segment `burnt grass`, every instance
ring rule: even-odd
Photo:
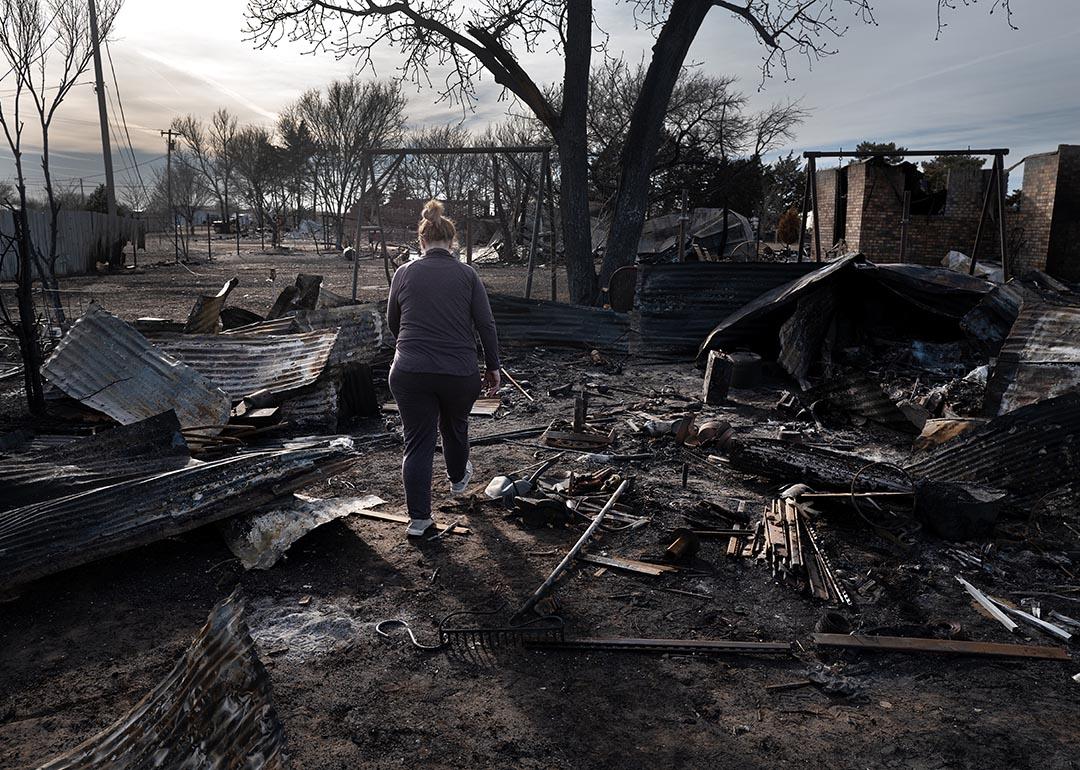
[[[795,641],[793,655],[708,657],[617,653],[561,653],[517,650],[421,652],[397,635],[385,640],[373,632],[377,620],[407,619],[423,642],[432,640],[439,619],[453,610],[508,604],[503,619],[540,584],[585,527],[580,520],[567,528],[526,528],[491,502],[453,506],[436,457],[435,501],[444,522],[463,514],[471,533],[416,545],[404,541],[403,526],[354,516],[328,524],[305,537],[272,570],[244,572],[213,526],[38,581],[0,602],[0,768],[32,768],[110,724],[138,701],[173,666],[216,603],[237,588],[247,602],[262,661],[267,665],[293,768],[568,768],[747,767],[920,768],[1075,767],[1080,761],[1074,663],[815,650],[808,638],[825,607],[775,580],[764,563],[724,556],[725,540],[706,540],[687,571],[657,578],[577,564],[555,589],[569,635]],[[964,639],[1021,642],[972,608],[953,576],[958,573],[999,596],[1018,589],[1069,595],[1075,564],[1057,554],[1076,548],[1062,517],[1003,521],[985,559],[992,572],[965,571],[944,552],[951,545],[922,532],[906,549],[873,532],[844,503],[822,508],[816,522],[826,550],[855,600],[851,623],[860,632],[942,637],[947,627]],[[570,417],[573,401],[546,393],[565,382],[589,382],[626,389],[592,401],[594,415],[627,408],[660,416],[682,414],[699,397],[701,378],[691,364],[608,358],[598,364],[585,351],[514,349],[504,351],[506,367],[538,398],[534,405],[512,392],[500,418],[472,418],[474,437]],[[259,253],[257,245],[197,266],[149,265],[132,274],[64,280],[78,302],[91,295],[121,317],[185,318],[196,293],[213,291],[234,274],[242,280],[229,302],[261,312],[296,272],[322,272],[333,290],[347,293],[350,266],[332,255]],[[619,472],[637,479],[628,503],[651,523],[636,530],[600,533],[590,550],[633,558],[659,557],[673,528],[704,516],[701,500],[748,499],[755,517],[767,498],[797,479],[753,475],[692,461],[686,488],[680,483],[685,452],[669,438],[631,436],[620,415],[617,452],[651,452],[649,460],[617,464]],[[368,451],[352,469],[307,492],[316,496],[378,494],[388,502],[381,510],[403,512],[397,447]],[[771,376],[755,392],[735,391],[729,406],[703,408],[697,421],[719,416],[749,435],[774,436],[779,425],[793,423],[772,408],[786,382]],[[909,437],[853,425],[838,415],[816,440],[855,444],[855,451],[892,460],[908,456]],[[534,447],[506,444],[475,447],[476,482],[536,463]],[[302,655],[286,641],[268,641],[266,619],[292,613],[346,619],[350,632],[333,635],[317,622],[304,626]],[[848,695],[831,695],[814,686],[768,691],[766,686],[799,680],[821,665],[850,680]],[[481,266],[481,275],[492,289],[520,293],[522,268]],[[16,381],[3,383],[3,428],[27,425]],[[364,262],[362,299],[385,297],[381,263]],[[380,417],[349,426],[356,434],[385,431]],[[1077,602],[1046,598],[1043,605],[1076,616]],[[592,470],[568,459],[560,469]],[[877,589],[856,592],[869,575]]]

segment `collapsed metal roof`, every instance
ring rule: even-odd
[[[768,291],[814,271],[818,266],[813,263],[778,263],[698,262],[669,264],[642,264],[638,266],[638,277],[633,318],[635,351],[654,355],[668,353],[693,353],[718,322]]]
[[[296,390],[315,383],[326,367],[338,333],[332,329],[281,335],[250,335],[232,334],[198,335],[188,334],[155,336],[154,343],[165,352],[190,366],[224,391],[234,401],[261,390],[279,393]]]
[[[165,677],[138,703],[106,729],[76,747],[41,766],[38,770],[144,770],[151,767],[161,770],[282,770],[286,765],[283,728],[273,705],[270,677],[257,656],[244,616],[244,606],[235,594],[217,605],[185,654]]]
[[[766,318],[788,306],[813,287],[863,258],[862,254],[848,254],[815,270],[764,293],[756,299],[744,305],[719,323],[705,338],[698,350],[698,364],[703,363],[710,350],[721,350],[741,339],[761,331],[762,324]]]
[[[85,314],[74,324],[42,367],[45,378],[69,396],[125,425],[173,410],[182,427],[224,426],[228,421],[232,404],[229,396],[202,374],[154,346],[131,326],[93,303]]]
[[[192,464],[185,467],[0,512],[0,590],[166,538],[227,517],[255,509],[300,486],[340,470],[356,458],[350,441],[338,438],[287,449],[254,451],[219,460]]]
[[[1080,393],[1074,392],[1028,405],[997,417],[949,442],[927,457],[908,466],[910,473],[938,480],[976,482],[1007,490],[1017,506],[1031,505],[1044,496],[1076,480],[1080,475]]]
[[[11,508],[43,500],[64,496],[86,488],[182,467],[190,462],[190,454],[174,412],[170,411],[127,426],[120,426],[44,449],[39,449],[0,460],[0,509]]]
[[[535,299],[527,299],[496,293],[488,293],[500,341],[508,344],[542,346],[595,348],[616,352],[627,353],[630,330],[630,321],[628,315],[608,310]]]
[[[1024,303],[1013,326],[1000,350],[987,385],[986,410],[988,414],[1003,414],[1044,399],[1080,389],[1080,304],[1056,304],[1028,299]]]

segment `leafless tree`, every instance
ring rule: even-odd
[[[272,244],[278,246],[278,222],[288,196],[286,191],[289,180],[283,149],[275,145],[272,133],[266,129],[258,126],[246,126],[237,133],[234,143],[234,151],[236,186],[241,198],[255,213],[257,225],[263,229],[270,220],[273,235]]]
[[[151,189],[148,209],[158,216],[178,236],[180,250],[185,258],[189,256],[189,242],[194,233],[195,214],[212,200],[212,195],[193,162],[182,150],[174,149],[171,173],[172,209],[169,205],[169,177],[165,168],[157,170]]]
[[[483,156],[469,155],[423,155],[408,157],[403,163],[403,171],[412,197],[436,198],[459,201],[466,198],[470,189],[474,189],[486,165]],[[410,147],[427,148],[458,148],[475,145],[477,140],[473,133],[460,124],[451,124],[427,126],[410,132],[404,139],[404,144]]]
[[[230,186],[234,180],[234,143],[238,130],[237,118],[229,113],[227,109],[221,108],[215,112],[208,126],[192,115],[174,119],[171,128],[179,134],[187,149],[183,157],[197,172],[217,203],[223,225],[228,226],[230,209]]]
[[[314,140],[315,148],[314,164],[318,187],[326,208],[333,213],[338,224],[336,236],[339,247],[344,244],[344,216],[365,189],[367,169],[362,163],[363,151],[399,142],[404,128],[406,101],[398,83],[390,81],[365,81],[353,76],[343,80],[335,80],[322,90],[314,89],[305,93],[291,109],[304,121]]]
[[[32,27],[31,35],[35,42],[33,66],[25,70],[25,86],[38,118],[42,142],[41,159],[45,190],[50,216],[50,234],[48,250],[49,281],[55,284],[54,272],[57,258],[58,216],[62,206],[51,174],[50,157],[50,130],[58,109],[91,64],[93,52],[87,4],[82,0],[31,0],[21,3]],[[97,8],[99,34],[102,40],[108,38],[122,0],[99,0]]]
[[[400,77],[429,86],[429,72],[440,66],[447,74],[438,89],[442,96],[467,106],[475,101],[478,83],[485,73],[515,96],[545,125],[559,146],[561,205],[570,294],[576,302],[592,301],[597,284],[590,251],[587,126],[591,61],[594,46],[593,3],[586,0],[525,0],[463,4],[454,0],[248,0],[248,32],[257,46],[272,46],[285,38],[309,42],[314,50],[358,58],[361,67],[373,67],[373,52],[384,46],[401,52]],[[628,0],[638,20],[654,29],[656,39],[643,83],[630,114],[601,278],[603,282],[615,268],[633,261],[646,211],[653,162],[663,142],[663,127],[668,105],[689,49],[708,13],[716,7],[747,27],[765,48],[762,64],[763,78],[787,69],[790,56],[803,56],[810,61],[833,52],[832,44],[848,29],[838,14],[845,9],[864,22],[874,22],[871,0]],[[560,104],[555,105],[543,87],[520,64],[523,52],[548,51],[564,60]],[[1010,0],[995,0],[994,8],[1003,8],[1008,17]],[[938,0],[939,8],[950,8],[954,0]]]
[[[13,230],[10,234],[0,231],[0,263],[13,256],[18,260],[16,279],[16,299],[18,318],[14,318],[0,294],[0,319],[18,340],[23,366],[25,391],[29,410],[35,415],[45,412],[41,373],[42,354],[36,324],[36,314],[33,301],[33,268],[36,254],[30,231],[22,143],[24,127],[22,105],[29,79],[27,72],[36,65],[38,50],[37,8],[34,3],[23,0],[0,0],[0,55],[7,70],[0,75],[0,83],[12,86],[6,100],[0,92],[0,126],[15,164],[15,200],[8,199],[5,204],[12,220]]]

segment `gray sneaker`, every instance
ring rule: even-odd
[[[473,465],[470,460],[466,462],[465,475],[460,481],[451,483],[451,494],[454,496],[460,495],[464,493],[471,479],[473,471]]]
[[[430,518],[425,519],[411,519],[406,532],[407,537],[423,537],[430,529],[434,527],[434,521]]]

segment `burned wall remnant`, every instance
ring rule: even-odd
[[[1056,151],[1029,156],[1024,160],[1024,182],[1018,208],[1007,215],[1016,252],[1013,258],[1016,273],[1021,275],[1030,270],[1042,270],[1055,277],[1069,281],[1080,281],[1080,145],[1059,145]]]
[[[834,251],[834,245],[842,241],[847,245],[844,251],[858,251],[879,262],[900,261],[905,190],[912,201],[903,260],[928,265],[938,265],[950,249],[969,253],[975,238],[985,190],[990,176],[990,169],[954,169],[950,170],[943,202],[936,200],[920,181],[921,174],[912,163],[890,164],[875,159],[851,163],[841,168],[820,169],[816,173],[818,192],[818,221],[814,224],[821,234],[822,251]],[[984,230],[979,257],[980,261],[1000,261],[1000,251],[995,240]]]

